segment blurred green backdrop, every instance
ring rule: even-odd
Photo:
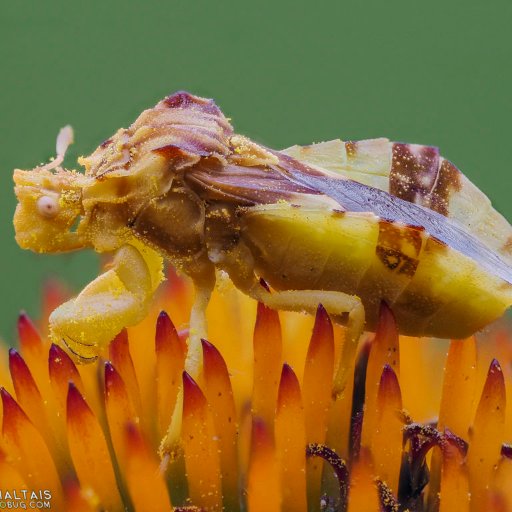
[[[119,127],[129,125],[139,112],[173,91],[181,88],[215,99],[239,131],[276,148],[339,137],[351,139],[387,136],[392,139],[436,145],[490,196],[499,210],[512,220],[510,164],[510,126],[512,78],[510,25],[512,4],[506,0],[483,3],[432,1],[419,3],[408,1],[373,2],[363,1],[293,2],[167,1],[51,1],[39,2],[3,2],[0,18],[0,160],[1,198],[0,229],[1,242],[0,335],[14,342],[14,318],[22,307],[34,315],[38,314],[41,283],[52,274],[64,278],[77,289],[95,276],[98,267],[96,256],[90,253],[39,256],[20,250],[14,242],[11,218],[15,207],[11,177],[13,167],[30,168],[53,155],[57,129],[70,122],[75,127],[76,141],[67,161],[70,167],[78,154],[87,154]]]

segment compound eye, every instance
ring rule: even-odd
[[[41,196],[37,201],[37,208],[39,213],[44,217],[49,218],[53,218],[58,214],[59,210],[59,206],[57,198],[48,196]]]

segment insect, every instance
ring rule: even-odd
[[[334,318],[347,325],[344,362],[348,362],[363,329],[374,330],[381,301],[386,301],[394,312],[401,333],[408,335],[463,338],[498,318],[512,303],[512,228],[483,195],[454,165],[440,156],[437,148],[378,139],[355,142],[333,141],[275,151],[237,134],[213,101],[178,91],[142,113],[128,129],[120,129],[88,157],[78,159],[86,173],[64,170],[60,165],[73,135],[69,126],[60,132],[57,142],[57,157],[51,164],[13,173],[18,201],[14,222],[19,246],[39,252],[60,252],[90,247],[99,252],[114,252],[113,265],[73,299],[57,308],[50,317],[51,335],[79,358],[87,362],[125,326],[136,324],[145,314],[153,294],[162,279],[162,259],[168,260],[193,280],[196,292],[190,323],[188,369],[194,373],[201,364],[200,338],[205,332],[205,310],[216,281],[216,271],[224,271],[239,290],[272,308],[313,312],[320,302]],[[260,285],[261,277],[273,288],[272,293]]]

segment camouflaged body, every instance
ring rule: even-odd
[[[87,173],[79,179],[83,218],[78,229],[80,236],[98,251],[113,250],[133,236],[160,252],[191,276],[200,275],[209,264],[229,273],[234,283],[243,289],[244,273],[255,272],[277,290],[333,290],[359,296],[365,306],[367,330],[374,329],[380,303],[385,300],[395,313],[402,334],[464,338],[500,316],[512,303],[512,227],[491,205],[489,200],[452,164],[440,156],[437,148],[392,142],[382,139],[354,142],[332,141],[275,152],[233,132],[232,127],[214,102],[182,92],[168,97],[142,113],[129,129],[122,129],[99,146],[91,156],[80,160]],[[228,260],[232,254],[244,254],[247,261]]]

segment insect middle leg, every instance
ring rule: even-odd
[[[215,284],[215,271],[214,267],[210,265],[205,267],[200,276],[196,275],[192,277],[194,285],[195,295],[190,316],[188,347],[187,357],[185,363],[185,370],[196,380],[202,367],[202,352],[201,339],[207,337],[206,309],[210,300]]]

